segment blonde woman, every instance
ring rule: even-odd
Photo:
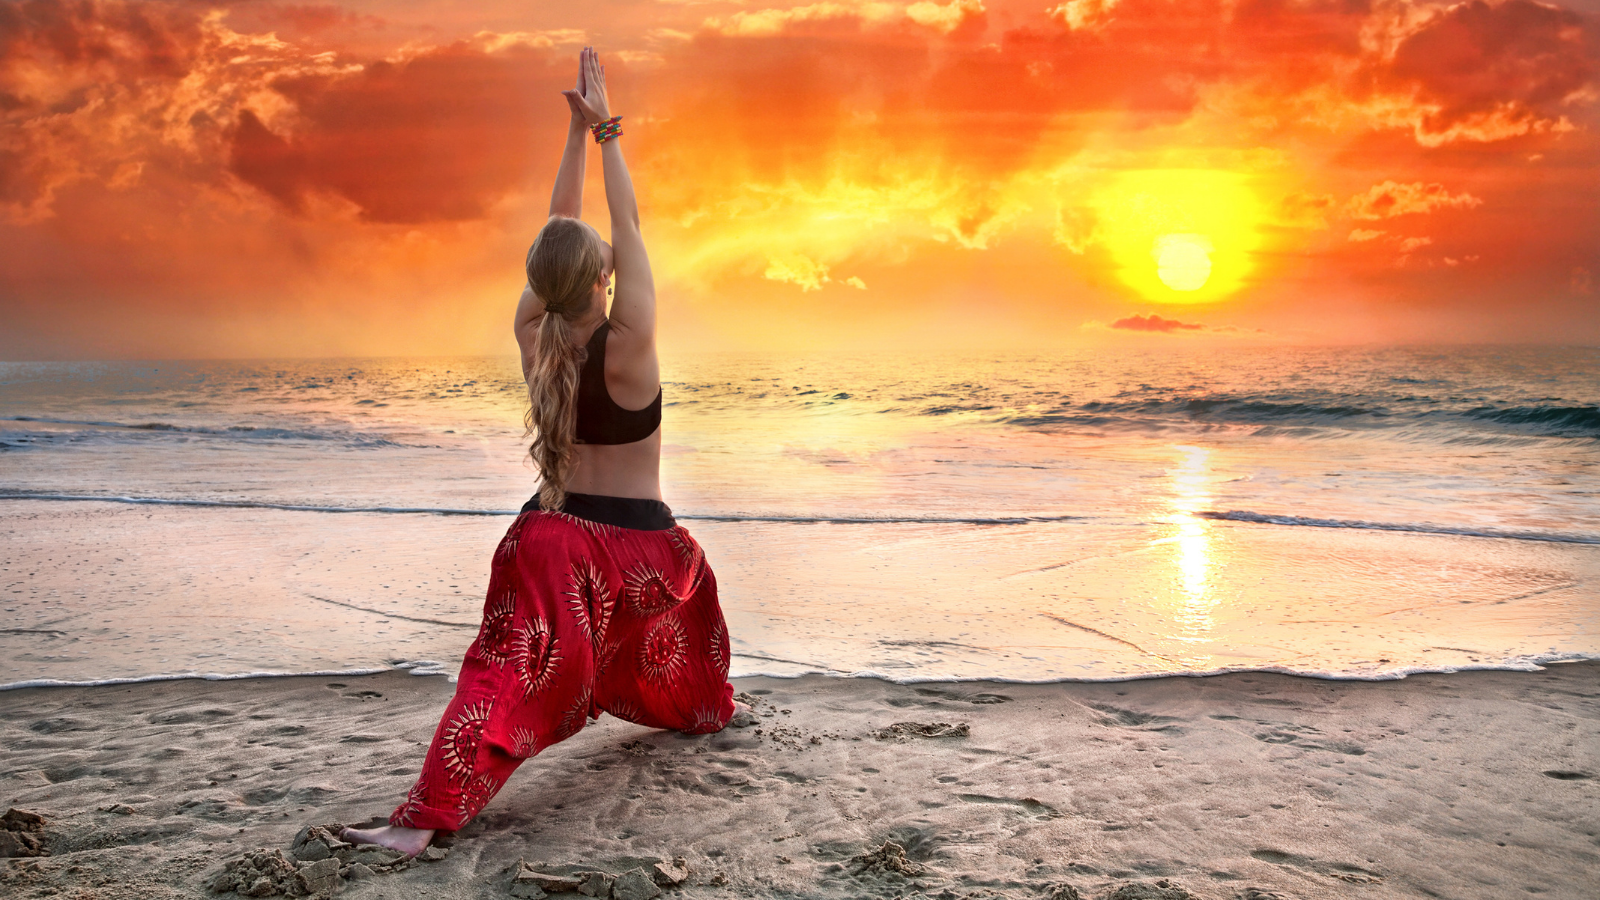
[[[572,735],[602,711],[645,726],[697,733],[720,731],[736,711],[727,677],[729,646],[714,579],[702,551],[660,498],[661,397],[655,339],[655,295],[631,181],[621,152],[620,117],[612,119],[597,53],[587,47],[580,54],[578,88],[564,92],[573,115],[547,221],[526,257],[527,282],[514,323],[529,393],[530,453],[542,479],[539,491],[511,526],[495,553],[480,633],[466,653],[458,683],[412,790],[383,828],[344,831],[345,840],[384,845],[415,856],[441,831],[457,830],[479,812],[523,760]],[[587,140],[599,142],[613,236],[610,245],[580,218]],[[617,280],[608,318],[606,303],[614,272]]]

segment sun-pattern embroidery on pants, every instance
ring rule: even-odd
[[[498,546],[493,558],[495,565],[507,565],[515,560],[520,544],[523,516],[519,515],[513,526],[509,529]]]
[[[607,642],[596,649],[595,664],[595,672],[597,676],[604,674],[615,661],[621,650],[621,644],[617,642]]]
[[[405,800],[395,812],[391,818],[392,823],[411,828],[410,824],[425,807],[425,799],[430,787],[425,774],[412,786]]]
[[[541,618],[531,616],[515,633],[512,644],[512,664],[526,697],[530,697],[546,688],[554,679],[558,669],[561,657],[558,641],[548,624]]]
[[[684,600],[673,592],[663,572],[642,564],[624,574],[624,597],[635,614],[643,618],[652,617],[671,610]]]
[[[537,751],[538,732],[530,728],[524,727],[516,727],[511,732],[511,754],[516,757],[525,759],[533,756]]]
[[[667,535],[669,540],[678,554],[683,564],[687,567],[693,567],[700,552],[698,545],[680,525],[668,530]]]
[[[564,740],[576,734],[585,724],[593,703],[593,686],[586,685],[566,710],[557,728],[556,735],[557,740]]]
[[[463,826],[481,811],[504,784],[505,780],[488,773],[484,773],[475,776],[468,782],[463,791],[463,805],[460,823]]]
[[[641,707],[633,701],[628,699],[620,699],[610,702],[607,710],[612,716],[634,723],[642,723],[645,715]]]
[[[591,559],[584,557],[576,560],[568,577],[570,588],[565,593],[572,598],[569,605],[580,628],[588,638],[592,645],[597,646],[605,634],[611,611],[610,588],[604,575]]]
[[[614,537],[619,533],[620,529],[616,526],[584,519],[564,512],[553,513],[562,517],[595,537],[603,538]]]
[[[514,589],[508,587],[502,596],[485,610],[476,645],[480,656],[492,663],[502,666],[511,657],[516,609],[516,594]]]
[[[661,687],[669,686],[676,679],[687,663],[687,638],[683,624],[674,618],[666,618],[657,623],[646,635],[640,647],[638,662],[639,669],[646,679]]]
[[[718,707],[704,703],[696,706],[693,711],[693,720],[689,727],[685,728],[685,732],[692,734],[702,734],[718,732],[723,728],[725,724]]]
[[[443,734],[444,744],[443,760],[447,773],[456,781],[466,781],[472,776],[493,701],[481,701],[464,707],[445,726]]]
[[[726,626],[723,621],[718,620],[708,634],[707,655],[718,669],[725,672],[729,666],[729,660],[724,650],[728,640]]]

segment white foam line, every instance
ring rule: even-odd
[[[793,679],[813,675],[841,678],[872,678],[898,684],[957,683],[1042,684],[1071,683],[1110,683],[1180,677],[1194,678],[1243,673],[1266,673],[1333,681],[1396,681],[1412,675],[1445,674],[1472,671],[1542,672],[1549,665],[1600,660],[1600,653],[1572,653],[1516,657],[1496,663],[1475,663],[1456,666],[1409,666],[1363,673],[1298,670],[1280,666],[1254,667],[1224,667],[1207,670],[1153,672],[1099,677],[1063,677],[1036,679],[1009,678],[1000,676],[959,676],[939,675],[896,677],[869,669],[847,673],[838,669],[819,668],[797,673],[748,671],[730,677],[740,678],[759,677]],[[409,671],[414,675],[445,675],[454,681],[441,663],[430,661],[400,662],[388,667],[293,672],[267,671],[239,673],[182,673],[80,681],[37,679],[0,685],[0,691],[45,687],[95,687],[184,680],[226,681],[266,678],[363,676],[393,671]]]
[[[1532,532],[1436,525],[1421,523],[1392,523],[1351,520],[1322,519],[1294,516],[1265,514],[1241,510],[1226,511],[1201,511],[1194,514],[1198,517],[1215,520],[1272,525],[1372,530],[1518,540],[1589,544],[1600,544],[1600,536],[1546,532]]]
[[[267,509],[304,512],[337,513],[431,514],[439,515],[486,516],[517,516],[519,511],[413,507],[343,507],[284,504],[261,501],[235,500],[212,500],[115,496],[7,492],[0,494],[0,500],[18,500],[121,503],[141,505],[163,505],[217,508]]]
[[[674,514],[674,518],[693,521],[852,524],[961,524],[984,525],[1018,525],[1086,520],[1094,517],[1069,515],[1051,516],[979,517],[918,517],[914,516],[896,517],[800,516],[688,514]]]
[[[288,511],[330,513],[423,514],[454,516],[517,516],[521,511],[417,507],[343,507],[288,504],[243,500],[220,500],[42,493],[2,492],[0,500],[126,503],[140,505],[162,505],[216,508],[265,509]],[[687,521],[849,524],[937,524],[1018,525],[1086,520],[1094,517],[1069,515],[1049,516],[982,517],[891,516],[877,517],[692,514],[675,514],[674,518]]]
[[[1474,671],[1539,672],[1549,665],[1600,660],[1600,652],[1516,657],[1496,663],[1473,663],[1455,666],[1407,666],[1370,672],[1336,672],[1296,669],[1280,666],[1247,667],[1222,667],[1213,669],[1153,672],[1097,677],[1062,677],[1031,679],[996,676],[893,676],[872,670],[863,670],[847,674],[832,669],[801,673],[741,672],[737,677],[760,677],[792,679],[814,674],[830,677],[877,679],[903,685],[937,683],[1054,684],[1063,683],[1114,683],[1169,678],[1199,678],[1230,674],[1253,673],[1275,674],[1329,681],[1352,681],[1373,682],[1402,680],[1412,675],[1445,674]]]
[[[0,691],[42,687],[91,687],[185,680],[226,681],[259,678],[352,676],[378,674],[402,668],[402,665],[378,668],[361,668],[299,672],[265,671],[238,673],[203,673],[193,672],[79,681],[48,679],[39,679],[0,684]],[[443,674],[429,671],[414,674]]]

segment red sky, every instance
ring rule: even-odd
[[[543,220],[568,113],[561,97],[582,43],[601,48],[639,192],[668,348],[983,347],[1275,340],[1303,342],[1600,341],[1600,3],[1265,0],[976,0],[778,4],[665,0],[298,3],[20,0],[0,9],[0,359],[507,353],[524,252]],[[585,212],[605,230],[596,154]]]

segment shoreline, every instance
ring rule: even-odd
[[[994,677],[917,677],[897,679],[873,670],[850,673],[812,670],[791,674],[764,672],[730,675],[730,680],[737,683],[741,679],[766,678],[781,680],[815,678],[875,680],[910,687],[927,684],[1065,685],[1123,683],[1174,678],[1211,678],[1232,675],[1263,674],[1336,682],[1375,682],[1398,681],[1421,675],[1447,675],[1474,672],[1540,672],[1554,666],[1582,663],[1600,663],[1600,654],[1554,654],[1550,657],[1524,657],[1516,663],[1473,663],[1432,668],[1410,667],[1369,675],[1294,671],[1279,667],[1244,668],[1234,667],[1204,671],[1176,671],[1110,676],[1099,678],[1010,679]],[[11,690],[109,687],[177,681],[222,682],[303,678],[361,677],[399,672],[417,677],[445,677],[451,684],[456,683],[449,666],[426,659],[390,665],[304,672],[180,673],[122,677],[83,681],[40,679],[0,684],[0,696]]]
[[[1600,661],[1551,664],[1543,671],[1480,670],[1378,681],[1329,679],[1258,672],[1091,682],[890,682],[874,678],[750,676],[733,680],[765,713],[758,726],[690,738],[605,717],[527,763],[479,817],[457,834],[447,859],[343,885],[342,897],[505,898],[519,861],[603,867],[641,858],[686,859],[692,877],[664,896],[1040,898],[1063,883],[1096,900],[1131,882],[1211,900],[1255,896],[1500,898],[1529,892],[1560,899],[1590,897],[1600,864]],[[0,863],[7,896],[195,897],[226,861],[255,848],[287,849],[302,826],[384,816],[405,794],[453,684],[391,670],[382,674],[166,681],[84,687],[31,687],[0,692],[0,733],[5,734],[0,802],[44,815],[47,856]],[[850,863],[892,839],[903,845],[913,875]],[[896,723],[967,725],[967,733],[927,738]]]

